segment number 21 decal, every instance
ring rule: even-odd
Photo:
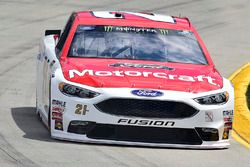
[[[87,105],[78,104],[76,105],[75,114],[82,115],[86,115],[86,112],[90,111],[87,109]]]

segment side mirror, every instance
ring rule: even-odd
[[[50,35],[58,35],[59,38],[61,34],[61,30],[45,30],[45,36]]]

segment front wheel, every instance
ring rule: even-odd
[[[51,112],[49,108],[48,117],[48,126],[47,127],[50,135],[51,137]]]

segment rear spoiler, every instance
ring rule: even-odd
[[[58,35],[60,38],[61,32],[61,30],[45,30],[45,36],[50,35]]]

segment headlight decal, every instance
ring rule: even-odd
[[[194,99],[196,102],[202,105],[210,105],[223,104],[227,102],[229,98],[229,94],[228,92],[224,92],[222,93],[221,93],[210,95],[197,98]]]
[[[93,98],[101,94],[87,89],[82,88],[72,85],[64,83],[60,83],[59,86],[59,90],[64,94],[68,96],[73,96],[81,98],[86,98],[88,99]]]

